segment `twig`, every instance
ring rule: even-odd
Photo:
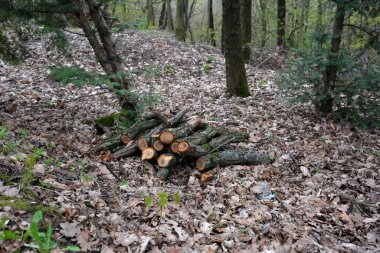
[[[86,97],[90,97],[97,96],[103,94],[109,93],[109,91],[103,91],[105,92],[95,93],[97,94],[92,94],[80,96],[76,98],[69,100],[63,102],[66,103],[70,103],[75,101],[79,99],[85,98]]]
[[[233,138],[229,139],[223,143],[213,149],[206,154],[206,155],[211,153],[216,150],[232,141],[233,139],[234,141],[235,137],[231,137]]]
[[[274,56],[270,55],[269,57],[262,62],[252,68],[257,68],[262,65],[266,62],[271,58]]]
[[[81,36],[87,36],[84,34],[75,32],[64,29],[62,29],[63,31],[73,34]]]
[[[112,170],[114,169],[109,168],[111,167],[107,165],[109,164],[104,163],[100,163],[103,164],[105,167],[106,165],[106,167],[113,176],[120,182],[122,181],[120,177]]]

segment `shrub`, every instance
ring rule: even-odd
[[[372,126],[376,128],[380,127],[380,65],[375,61],[368,61],[364,62],[362,58],[358,57],[342,49],[337,58],[336,63],[338,69],[337,74],[337,79],[331,94],[333,99],[334,109],[333,115],[335,119],[347,121],[359,126],[364,127]],[[321,36],[313,46],[310,51],[293,51],[293,56],[288,60],[286,68],[280,72],[277,81],[279,87],[287,91],[287,94],[293,102],[298,102],[305,103],[310,102],[318,108],[323,100],[326,98],[323,87],[324,83],[324,75],[327,64],[329,64],[329,48],[327,45],[327,36]]]

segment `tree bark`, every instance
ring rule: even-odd
[[[172,13],[171,4],[171,0],[166,0],[166,18],[167,28],[169,31],[173,31],[174,29]]]
[[[207,32],[208,38],[209,43],[213,46],[216,47],[215,32],[214,22],[213,9],[213,0],[208,0],[207,5],[207,16],[208,28]]]
[[[255,153],[242,151],[227,150],[227,151],[216,152],[202,157],[198,158],[196,162],[196,167],[199,171],[204,172],[211,170],[217,166],[243,165],[251,165],[268,164],[273,162],[273,158],[267,156],[259,153]]]
[[[306,1],[304,0],[302,2],[301,0],[300,13],[299,22],[298,35],[298,49],[303,49],[304,37],[305,19]]]
[[[100,39],[101,40],[108,59],[112,67],[114,73],[120,72],[124,71],[124,70],[118,57],[116,51],[110,30],[107,25],[100,9],[100,5],[94,0],[86,0],[89,7],[90,13],[91,16],[99,35]],[[125,82],[122,82],[121,84],[123,88],[128,88]]]
[[[277,46],[280,52],[284,52],[285,50],[285,31],[286,23],[285,25],[286,15],[286,1],[284,0],[277,0]]]
[[[155,25],[154,14],[153,1],[151,0],[147,0],[146,3],[147,12],[147,16],[148,26],[153,26]]]
[[[251,51],[250,46],[252,34],[251,22],[252,16],[251,14],[252,10],[252,0],[240,0],[241,6],[241,11],[240,15],[241,19],[241,28],[242,34],[241,34],[243,50],[244,59],[246,62],[250,60]]]
[[[164,30],[164,28],[165,30],[167,25],[166,10],[166,0],[162,0],[161,10],[160,14],[159,23],[159,28]]]
[[[184,0],[177,0],[176,13],[176,21],[175,32],[176,38],[180,41],[185,42],[186,38],[185,16],[185,4]]]
[[[332,95],[334,90],[336,81],[338,68],[337,64],[339,53],[341,41],[345,15],[345,3],[340,1],[336,1],[337,6],[335,16],[332,34],[331,43],[331,47],[329,55],[329,64],[326,66],[323,91],[319,96],[323,97],[320,105],[319,106],[319,110],[324,113],[331,113],[333,110],[333,104],[334,100]]]
[[[264,48],[266,44],[267,36],[267,0],[259,0],[260,4],[261,12],[261,18],[260,16],[261,22],[261,47]]]
[[[222,20],[223,26],[225,49],[226,72],[227,86],[227,93],[230,95],[234,95],[244,97],[250,96],[249,86],[248,85],[244,61],[241,38],[240,8],[240,4],[239,1],[231,0],[222,0],[223,10],[223,16]]]

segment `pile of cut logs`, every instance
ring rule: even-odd
[[[201,181],[207,181],[213,177],[213,173],[209,171],[218,166],[238,165],[255,165],[274,162],[272,158],[262,154],[245,151],[227,150],[223,150],[223,147],[231,143],[244,142],[248,137],[248,133],[242,132],[234,132],[222,127],[213,127],[207,124],[199,117],[195,117],[184,120],[185,115],[190,109],[183,109],[173,116],[167,117],[160,113],[153,112],[143,119],[138,121],[121,134],[104,142],[96,147],[96,152],[107,151],[112,151],[112,158],[117,159],[140,153],[141,159],[156,163],[160,169],[157,174],[157,177],[166,180],[174,168],[184,161],[194,165],[196,169],[201,172]]]

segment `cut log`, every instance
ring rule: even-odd
[[[172,142],[170,146],[170,150],[174,153],[177,154],[179,153],[178,146],[179,142],[177,141],[173,141],[175,142]]]
[[[171,170],[170,168],[160,168],[157,173],[156,176],[158,178],[163,181],[166,181],[170,175],[172,171]]]
[[[145,131],[157,126],[161,123],[162,123],[161,120],[157,119],[150,119],[146,120],[140,120],[136,122],[123,133],[121,137],[121,141],[126,145],[131,141],[136,138],[139,134]]]
[[[243,141],[249,137],[249,134],[245,132],[230,132],[230,133],[223,135],[213,139],[208,143],[201,145],[194,145],[193,143],[189,143],[190,147],[188,152],[186,154],[192,157],[201,157],[213,152],[230,143],[240,142]]]
[[[162,152],[165,148],[164,144],[159,140],[155,140],[153,143],[153,148],[158,152]]]
[[[149,143],[147,138],[143,136],[142,136],[138,138],[137,139],[136,141],[138,149],[142,151],[147,148],[149,147]]]
[[[167,130],[166,130],[162,132],[161,132],[159,136],[159,140],[164,144],[168,144],[167,145],[171,144],[174,140],[174,135],[171,131]]]
[[[120,137],[115,137],[108,139],[99,145],[94,148],[94,153],[99,153],[101,151],[108,150],[112,151],[118,147],[123,145],[123,144],[120,139]]]
[[[180,141],[178,145],[177,149],[178,147],[178,152],[182,154],[186,154],[189,151],[190,147],[189,143],[186,141],[181,141],[181,143]]]
[[[192,135],[184,139],[185,140],[194,145],[200,145],[208,143],[212,138],[219,136],[223,134],[225,134],[229,131],[225,128],[223,127],[212,128],[214,127],[209,126],[204,130],[196,132]]]
[[[211,172],[204,172],[206,173],[202,173],[200,179],[201,182],[204,183],[211,180],[215,177],[215,173]]]
[[[167,131],[171,131],[173,134],[175,139],[187,137],[195,131],[199,129],[203,129],[207,127],[207,126],[201,118],[197,117],[196,117],[181,125],[177,128],[171,129],[166,129]]]
[[[180,160],[179,157],[178,157],[173,154],[162,154],[158,157],[157,162],[158,166],[162,168],[166,168],[171,167],[179,163]]]
[[[151,147],[148,147],[143,150],[142,151],[141,160],[150,160],[156,157],[157,155],[157,154],[156,150]]]
[[[227,151],[216,152],[202,157],[198,158],[196,162],[196,167],[199,171],[204,172],[211,170],[217,166],[241,165],[252,165],[267,164],[271,163],[275,160],[270,157],[260,153],[256,153],[244,151],[227,150]]]
[[[186,108],[184,109],[183,109],[171,118],[169,119],[167,123],[163,123],[159,125],[153,129],[142,135],[143,136],[148,140],[149,139],[150,141],[151,137],[150,136],[159,132],[168,127],[173,127],[179,123],[183,118],[184,116],[189,110],[190,109]],[[129,156],[137,152],[138,151],[137,144],[136,142],[130,142],[129,144],[114,153],[114,157],[115,159],[119,159],[123,157]],[[120,144],[120,136],[118,140]]]

